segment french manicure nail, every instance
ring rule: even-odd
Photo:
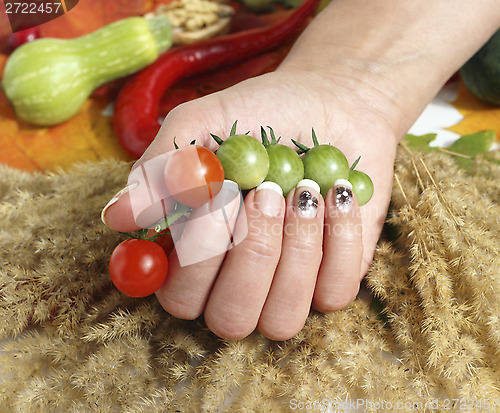
[[[256,189],[255,200],[257,204],[259,210],[265,215],[271,217],[276,217],[280,215],[282,211],[283,196],[283,192],[281,187],[277,184],[270,181],[266,181],[259,185]]]
[[[241,198],[241,192],[236,182],[225,179],[220,191],[209,204],[210,213],[212,213],[215,220],[218,221],[227,223],[229,219],[239,211],[239,202]]]
[[[105,218],[105,214],[109,207],[117,202],[122,196],[138,186],[139,184],[138,182],[134,182],[121,190],[115,195],[113,197],[106,205],[101,212],[101,219],[104,224],[106,224]]]
[[[314,181],[309,179],[304,179],[297,184],[296,189],[294,196],[294,207],[298,215],[302,217],[308,218],[312,218],[316,217],[319,203],[318,198],[320,192],[320,188],[318,184]]]
[[[352,188],[352,184],[348,180],[344,179],[339,179],[335,182],[334,186],[335,194],[334,192],[335,199],[335,203],[339,211],[345,213],[349,212],[352,208],[352,201],[353,197]]]
[[[321,191],[319,184],[315,181],[311,179],[303,179],[297,183],[296,188],[304,187],[308,187],[313,189],[319,194]]]

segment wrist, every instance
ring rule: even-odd
[[[446,81],[493,33],[500,23],[500,4],[495,0],[479,0],[472,6],[470,2],[463,0],[433,0],[418,2],[406,0],[333,0],[331,4],[311,22],[280,67],[284,71],[313,73],[324,81],[325,88],[342,86],[350,89],[367,101],[362,103],[370,106],[389,122],[396,136],[402,137]]]

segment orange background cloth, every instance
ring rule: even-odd
[[[104,109],[112,102],[121,87],[127,79],[121,79],[101,87],[87,100],[76,116],[67,121],[52,127],[36,127],[18,119],[2,91],[0,91],[0,162],[26,171],[52,171],[60,167],[65,169],[78,161],[111,158],[122,160],[133,160],[122,148],[114,135],[111,116],[103,113]],[[170,0],[109,0],[105,1],[89,0],[81,0],[68,14],[39,26],[43,37],[73,38],[86,34],[116,20],[135,15],[141,15]],[[173,107],[180,103],[224,88],[244,79],[275,69],[289,49],[291,42],[276,50],[259,56],[249,61],[233,65],[224,69],[183,81],[168,91],[163,99],[160,112],[163,116]],[[490,106],[482,103],[471,95],[460,82],[458,96],[453,104],[464,116],[464,120],[450,129],[460,134],[467,134],[486,129],[493,129],[497,131],[497,141],[500,142],[500,108]],[[0,79],[10,50],[7,44],[7,37],[11,31],[3,3],[0,2]],[[260,26],[281,18],[282,10],[263,17],[256,17],[235,4],[240,27],[242,22],[248,27]]]

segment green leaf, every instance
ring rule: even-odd
[[[472,134],[464,135],[461,137],[449,147],[445,149],[453,152],[472,157],[476,156],[480,154],[489,152],[495,140],[495,131],[491,130],[485,130]]]
[[[404,137],[403,141],[410,149],[414,151],[428,153],[434,149],[428,145],[436,138],[437,134],[433,133],[429,134],[419,136],[411,134],[408,134]]]
[[[403,142],[412,150],[420,152],[428,153],[435,150],[439,150],[452,156],[459,167],[470,171],[470,169],[475,157],[480,154],[485,154],[489,152],[495,140],[495,131],[491,130],[485,130],[475,133],[461,136],[457,141],[447,148],[432,147],[429,145],[435,138],[437,134],[430,134],[419,136],[408,134],[404,138]]]
[[[237,119],[232,126],[230,133],[230,136],[232,136],[236,135],[236,133]]]
[[[275,136],[274,131],[269,125],[268,127],[270,131],[271,140],[271,144],[277,144],[277,141]]]
[[[473,158],[480,154],[484,154],[489,152],[495,140],[495,131],[491,130],[485,130],[472,134],[464,135],[449,147],[445,150],[458,154],[470,157],[472,159],[464,158],[466,157],[455,156],[455,160],[458,165],[464,169],[469,170],[474,160]]]
[[[269,140],[265,131],[264,127],[261,126],[261,132],[262,144],[266,147],[268,147],[270,144]]]
[[[313,145],[318,147],[319,143],[317,139],[316,133],[315,132],[313,127],[312,130],[312,137]]]
[[[359,156],[354,162],[350,168],[351,171],[355,169],[355,168],[358,164],[361,158],[361,156]]]
[[[210,132],[211,137],[217,142],[217,144],[221,145],[224,141],[219,137],[218,136],[211,133]]]
[[[295,151],[299,154],[301,154],[307,152],[310,148],[297,141],[296,141],[293,139],[291,139],[291,140],[294,145],[298,147],[297,151]]]
[[[174,147],[177,151],[179,148],[179,147],[176,142],[176,138],[175,135],[173,140],[174,146]]]

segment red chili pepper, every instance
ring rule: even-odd
[[[202,73],[208,70],[249,57],[270,49],[280,44],[298,30],[314,12],[320,0],[306,0],[284,20],[270,27],[255,29],[213,38],[203,41],[174,48],[162,54],[156,62],[141,71],[122,89],[115,103],[113,121],[115,132],[120,143],[130,154],[137,158],[141,156],[159,131],[160,125],[158,121],[160,100],[168,88],[180,79]]]
[[[7,39],[7,43],[12,51],[25,43],[32,41],[41,37],[40,28],[38,26],[31,28],[27,29],[10,34]]]

